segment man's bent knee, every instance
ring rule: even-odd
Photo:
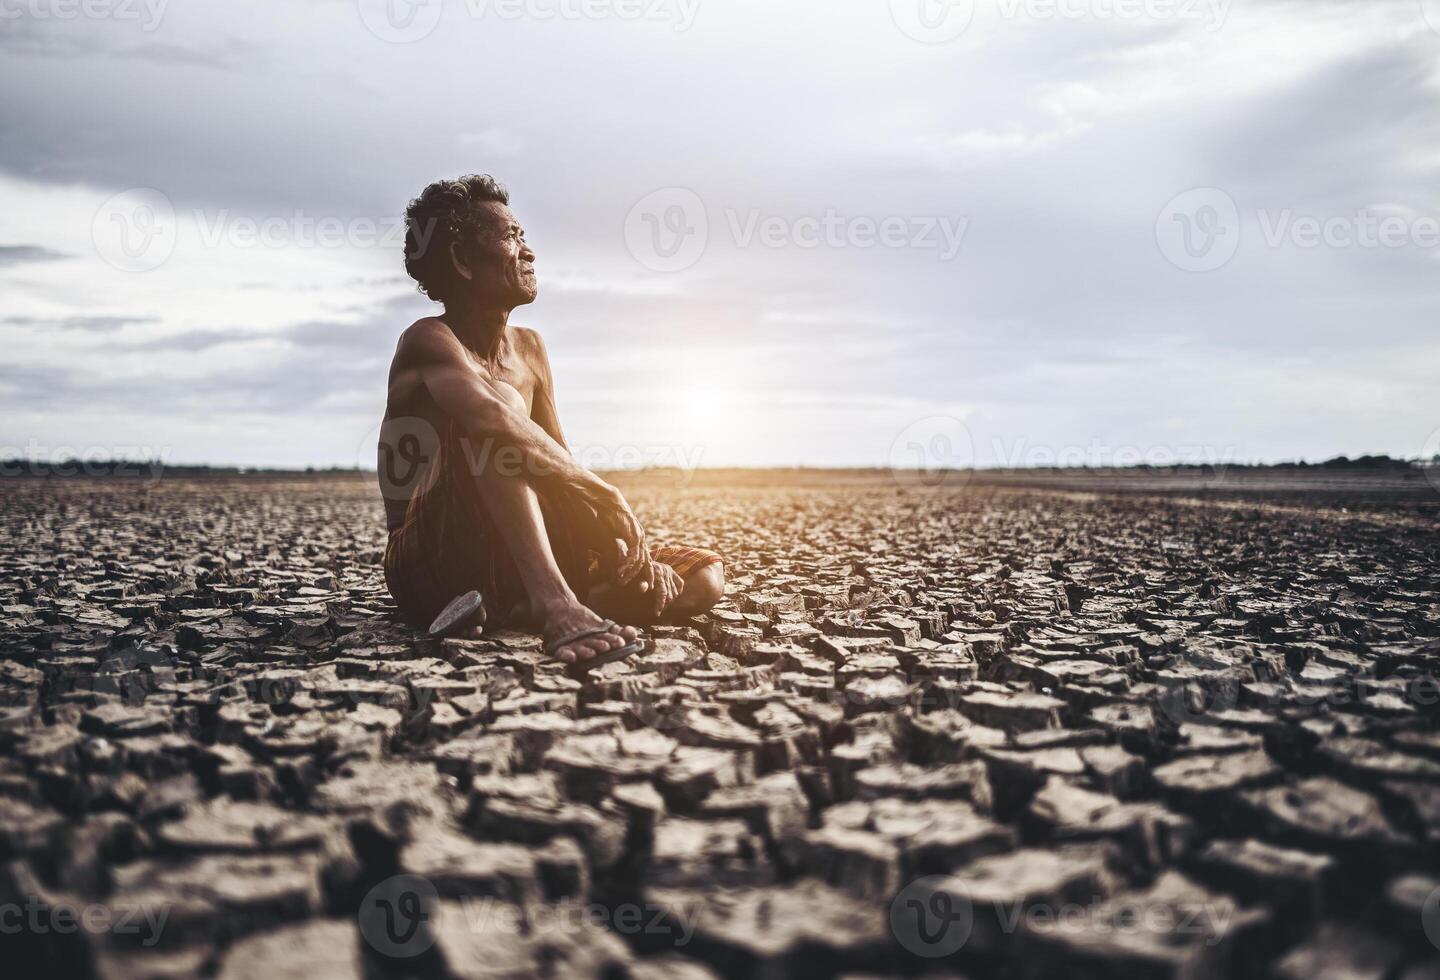
[[[693,614],[708,610],[724,597],[724,583],[723,566],[721,562],[712,562],[693,572],[686,578],[684,590],[679,600],[685,609]]]

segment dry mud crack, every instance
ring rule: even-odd
[[[359,480],[256,479],[224,481],[5,481],[0,586],[0,948],[7,975],[133,977],[852,976],[1440,977],[1440,687],[1440,536],[1432,519],[1320,513],[1297,491],[1264,507],[988,486],[906,491],[882,482],[634,487],[629,493],[654,539],[712,546],[727,558],[728,599],[704,618],[655,630],[656,650],[640,660],[607,666],[582,687],[544,659],[532,635],[434,643],[395,623],[377,566],[384,539],[377,493]]]

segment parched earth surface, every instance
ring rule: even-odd
[[[578,683],[546,660],[529,634],[434,642],[397,624],[377,568],[383,540],[378,492],[359,480],[6,481],[0,488],[0,972],[7,976],[220,977],[827,976],[1412,978],[1440,976],[1440,687],[1440,538],[1434,518],[1378,504],[1313,506],[1300,491],[1252,504],[986,486],[898,488],[888,481],[753,480],[636,484],[630,494],[654,539],[712,546],[727,558],[728,599],[701,620],[652,630],[654,650]]]

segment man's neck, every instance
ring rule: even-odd
[[[464,346],[480,357],[486,359],[492,359],[498,354],[502,346],[510,312],[509,308],[457,305],[446,305],[444,321]]]

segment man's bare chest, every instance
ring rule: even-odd
[[[516,366],[502,366],[490,372],[489,377],[491,382],[514,408],[524,412],[525,416],[530,416],[539,379],[524,364]]]

